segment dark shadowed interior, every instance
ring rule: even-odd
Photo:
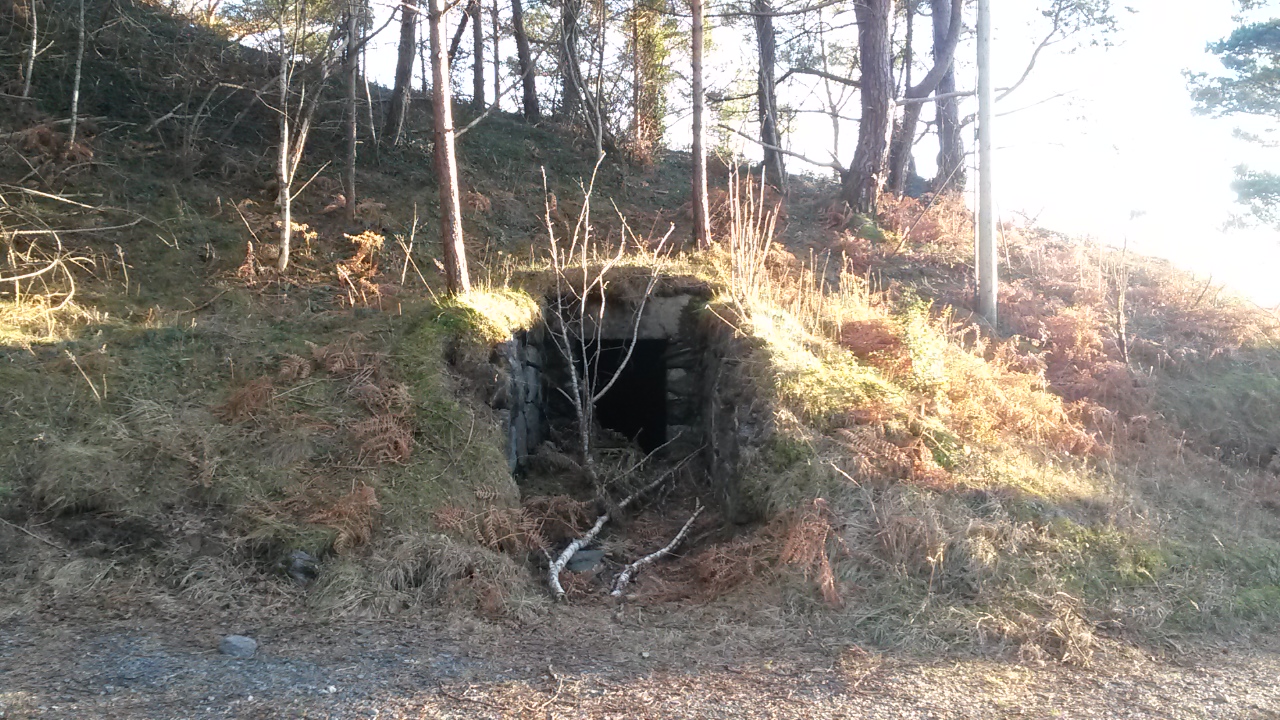
[[[667,340],[638,340],[630,357],[613,386],[596,405],[596,417],[602,426],[636,440],[642,449],[648,452],[660,447],[666,440],[666,376],[665,352]],[[599,361],[599,377],[602,384],[614,376],[626,356],[627,344],[621,341],[604,341]]]

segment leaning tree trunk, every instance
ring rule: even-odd
[[[936,89],[935,109],[940,148],[937,160],[938,172],[932,184],[933,192],[943,192],[951,188],[963,190],[967,182],[966,155],[959,114],[959,97],[940,97],[956,92],[956,83],[953,57]],[[932,8],[933,36],[935,62],[939,59],[940,49],[945,48],[945,39],[952,19],[951,0],[930,0]]]
[[[473,32],[473,84],[472,105],[475,112],[483,112],[485,104],[485,89],[484,66],[485,59],[484,46],[484,35],[481,12],[481,5],[480,0],[473,0],[469,7],[469,12],[471,16]]]
[[[392,146],[398,145],[402,137],[410,101],[410,84],[412,79],[416,29],[418,15],[417,0],[402,0],[400,5],[402,13],[400,37],[394,87],[389,112],[384,130],[384,139]]]
[[[512,0],[512,13],[513,27],[517,48],[518,63],[522,81],[523,91],[522,105],[525,118],[531,122],[537,122],[541,117],[537,94],[535,69],[533,63],[528,36],[524,24],[521,0]]]
[[[451,294],[467,292],[470,288],[461,221],[460,199],[455,152],[449,77],[449,60],[443,41],[445,14],[442,8],[442,0],[429,0],[429,28],[432,74],[432,94],[434,117],[434,155],[440,198],[441,233],[447,291]]]
[[[859,41],[861,113],[858,141],[853,160],[843,178],[842,196],[854,212],[870,216],[875,214],[887,167],[889,138],[893,111],[893,89],[890,26],[893,4],[892,0],[863,0],[855,5]]]
[[[456,29],[448,50],[448,58],[450,69],[456,60],[458,51],[471,17],[470,3],[463,14],[460,23]]]
[[[774,27],[773,9],[770,0],[755,0],[753,6],[754,20],[759,59],[757,85],[758,112],[763,153],[763,173],[765,181],[783,189],[786,182],[785,167],[782,154],[777,148],[781,147],[778,120],[775,73],[776,63],[776,37]]]
[[[963,26],[963,0],[940,0],[946,7],[942,12],[947,22],[941,33],[934,27],[934,63],[928,74],[916,85],[912,86],[908,80],[904,99],[905,109],[891,152],[890,186],[895,193],[902,194],[910,177],[915,174],[912,153],[916,132],[925,100],[938,89],[945,76],[952,71],[955,53]],[[938,14],[935,9],[934,23],[938,22]]]
[[[703,0],[692,0],[692,36],[691,41],[692,113],[693,206],[694,236],[698,249],[708,249],[710,245],[710,228],[707,171],[707,159],[703,123],[705,108],[705,97],[703,83],[703,65],[704,33]]]

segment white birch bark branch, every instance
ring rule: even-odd
[[[612,597],[621,597],[626,586],[634,575],[644,566],[650,564],[672,552],[683,540],[694,522],[704,509],[699,502],[694,512],[677,534],[666,546],[629,564],[616,578],[611,594]]]
[[[612,517],[612,513],[605,513],[598,517],[593,527],[580,537],[569,544],[557,557],[551,564],[549,570],[549,584],[556,600],[562,600],[565,596],[565,591],[560,581],[560,575],[566,566],[577,552],[592,542],[598,535],[604,526]],[[642,495],[656,488],[674,474],[684,463],[680,463],[665,472],[648,485],[632,493],[617,504],[617,510],[621,511]]]

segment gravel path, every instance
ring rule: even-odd
[[[1133,651],[1116,651],[1086,670],[1058,665],[1031,666],[971,657],[929,661],[813,642],[792,644],[783,652],[779,635],[725,634],[649,624],[599,610],[558,613],[539,627],[507,628],[465,621],[325,626],[296,622],[235,627],[224,620],[34,619],[0,625],[0,718],[900,718],[1280,718],[1280,653],[1259,647],[1205,648],[1159,660]],[[216,651],[221,635],[234,631],[253,635],[261,645],[252,659],[234,659]]]

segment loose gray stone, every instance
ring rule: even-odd
[[[566,567],[570,572],[588,572],[594,570],[601,562],[605,554],[603,550],[597,549],[590,549],[588,550],[579,550],[573,555]]]
[[[256,653],[258,645],[256,641],[249,637],[238,635],[231,635],[223,637],[219,645],[219,651],[224,654],[234,657],[245,658],[253,657]]]
[[[289,556],[286,571],[289,576],[300,584],[305,585],[318,577],[319,572],[318,561],[315,557],[302,550],[293,550]]]

